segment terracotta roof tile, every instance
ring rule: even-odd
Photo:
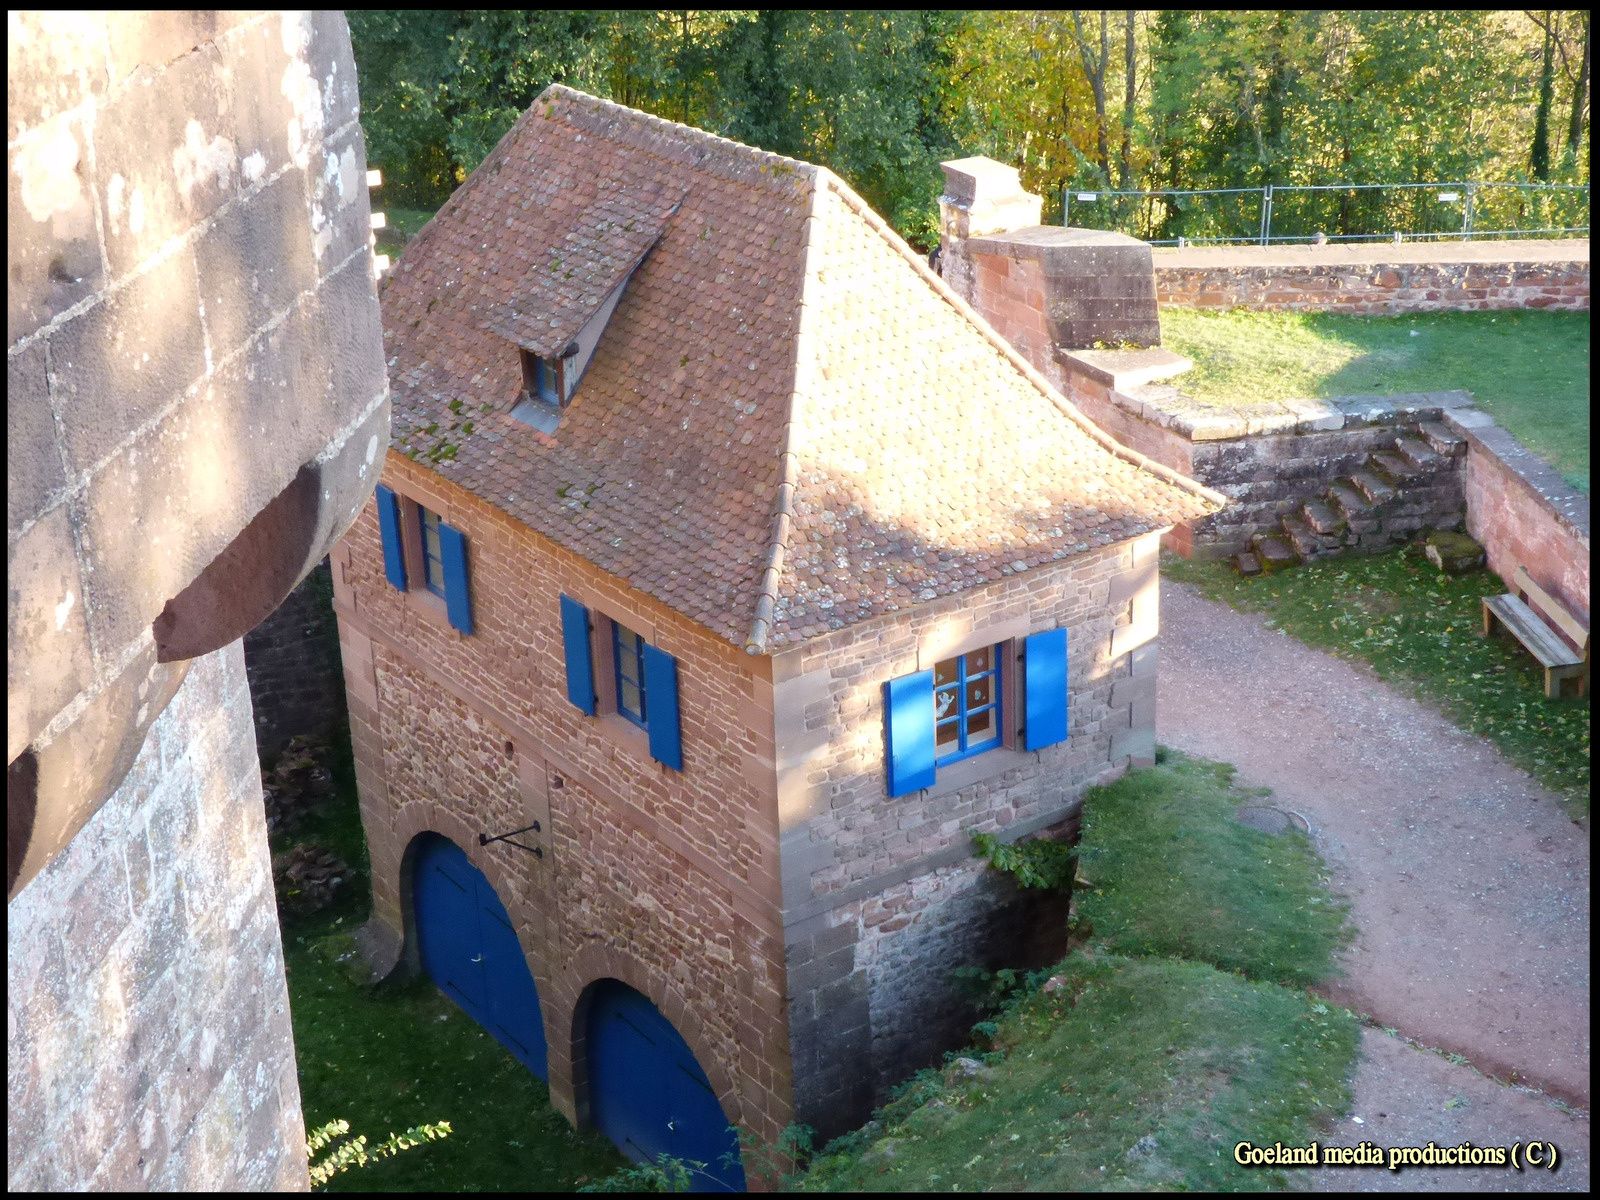
[[[549,88],[399,259],[380,291],[394,400],[393,444],[526,524],[735,643],[759,652],[1215,510],[1221,498],[1117,445],[1083,418],[1000,340],[839,179],[824,171],[556,86]],[[522,383],[514,342],[554,354],[638,263],[554,436],[508,416]]]

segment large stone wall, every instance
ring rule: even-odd
[[[1009,839],[1040,831],[1060,833],[1075,818],[1084,788],[1153,755],[1157,614],[1155,533],[918,608],[912,613],[847,628],[775,659],[785,934],[789,959],[789,1010],[799,1119],[831,1134],[860,1121],[893,1083],[962,1042],[973,1015],[957,994],[950,972],[963,965],[1014,965],[1029,955],[1030,903],[975,860],[970,834],[988,831]],[[967,650],[1058,627],[1069,629],[1069,741],[1030,753],[1011,743],[940,770],[935,787],[899,798],[887,797],[881,698],[884,682]],[[1015,725],[1017,662],[1006,661],[1005,722]]]
[[[212,1191],[220,1184],[246,1191],[306,1190],[305,1145],[249,702],[240,647],[236,644],[196,662],[118,789],[65,850],[8,904],[8,1190]]]
[[[333,557],[335,589],[362,812],[372,861],[375,921],[363,938],[380,968],[399,961],[407,928],[407,851],[418,832],[433,830],[455,839],[494,884],[518,927],[540,993],[548,1043],[552,1103],[574,1120],[584,1120],[588,1103],[582,1046],[588,989],[601,978],[618,978],[649,997],[682,1033],[706,1071],[730,1120],[771,1144],[792,1116],[784,1000],[769,684],[765,665],[553,544],[425,468],[392,455],[384,479],[401,496],[423,503],[467,536],[475,633],[464,637],[451,628],[427,591],[398,592],[385,580],[375,506],[368,507]],[[624,624],[678,658],[684,770],[673,771],[650,758],[644,732],[614,713],[587,718],[567,700],[559,599],[563,593]],[[543,859],[502,844],[479,847],[477,834],[519,828],[538,819]]]
[[[306,1187],[305,1151],[240,638],[278,605],[338,537],[370,493],[388,431],[387,381],[368,248],[369,211],[353,58],[341,12],[12,12],[8,22],[8,870],[10,1173],[13,1188],[224,1191]]]
[[[1306,246],[1158,248],[1154,254],[1156,289],[1161,304],[1182,307],[1335,312],[1359,314],[1521,309],[1590,309],[1589,245],[1587,240]]]
[[[332,584],[329,564],[325,559],[268,618],[244,637],[244,654],[254,709],[257,746],[264,762],[270,762],[293,736],[323,737],[343,728],[346,719],[344,682],[339,655],[337,625],[332,606]]]

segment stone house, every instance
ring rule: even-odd
[[[961,1039],[971,1017],[950,991],[955,966],[1015,961],[1025,902],[973,854],[970,833],[1058,833],[1075,819],[1083,790],[1153,755],[1157,542],[1164,528],[1217,508],[1216,495],[1118,445],[1078,414],[831,172],[555,86],[546,91],[409,247],[379,288],[395,416],[379,492],[333,555],[335,594],[375,907],[362,942],[380,970],[419,965],[537,1072],[568,1119],[596,1124],[634,1155],[664,1151],[712,1162],[730,1122],[768,1144],[794,1119],[831,1135],[864,1117],[886,1087]],[[707,1185],[737,1185],[740,1171],[712,1163]]]

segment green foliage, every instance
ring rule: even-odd
[[[675,120],[828,166],[840,173],[917,248],[936,242],[940,159],[979,152],[1014,163],[1057,216],[1063,187],[1188,188],[1452,178],[1587,180],[1586,18],[1579,14],[1459,10],[1171,10],[1146,12],[821,10],[350,10],[349,19],[361,83],[369,160],[385,170],[384,208],[436,209],[549,83],[560,82]],[[1282,196],[1274,228],[1337,233],[1428,227],[1461,214],[1422,191],[1386,196],[1346,192]],[[1251,233],[1258,219],[1255,198],[1205,197],[1188,203],[1096,208],[1083,222],[1161,237]],[[1531,221],[1526,198],[1505,193],[1497,220]],[[1563,112],[1572,114],[1557,153],[1555,129]]]
[[[1366,663],[1378,676],[1442,712],[1461,727],[1493,741],[1506,756],[1564,797],[1574,814],[1587,814],[1590,773],[1590,700],[1550,699],[1543,695],[1542,676],[1534,659],[1510,639],[1481,637],[1478,633],[1481,597],[1503,593],[1503,582],[1485,570],[1454,577],[1440,573],[1415,546],[1383,555],[1333,558],[1260,577],[1243,579],[1222,564],[1163,559],[1163,571],[1173,578],[1194,584],[1207,596],[1242,609],[1268,613],[1269,623],[1311,645]]]
[[[1109,786],[1092,790],[1085,798],[1081,850],[1083,869],[1090,882],[1075,892],[1075,913],[1092,927],[1097,943],[1116,953],[1165,956],[1200,961],[1259,980],[1304,987],[1330,974],[1336,950],[1348,939],[1347,906],[1330,895],[1322,863],[1304,834],[1268,835],[1235,821],[1235,810],[1254,795],[1232,786],[1233,767],[1169,752],[1163,765],[1130,773]]]
[[[996,869],[1011,875],[1021,887],[1060,890],[1070,888],[1073,880],[1075,857],[1072,847],[1066,842],[1043,838],[1026,838],[1010,843],[1000,841],[995,835],[978,832],[971,835],[975,850]]]
[[[392,1133],[383,1141],[369,1148],[366,1134],[335,1145],[321,1162],[314,1161],[315,1156],[338,1139],[348,1135],[350,1127],[347,1121],[338,1119],[326,1123],[308,1134],[307,1143],[310,1182],[313,1188],[322,1188],[336,1175],[355,1167],[361,1167],[396,1155],[423,1143],[447,1137],[452,1131],[449,1122],[423,1123],[398,1134]]]
[[[826,1146],[792,1187],[802,1191],[954,1191],[1279,1190],[1290,1182],[1285,1172],[1237,1169],[1226,1150],[1239,1140],[1303,1144],[1348,1104],[1347,1078],[1358,1046],[1359,1025],[1348,1013],[1299,991],[1249,981],[1200,963],[1076,953],[1054,969],[1061,985],[1032,993],[997,1024],[996,1042],[1005,1056],[985,1056],[989,1070],[975,1081],[948,1082],[937,1072],[921,1072],[864,1130]],[[1147,1137],[1155,1144],[1149,1154],[1129,1153]]]
[[[1575,485],[1587,490],[1589,473],[1590,315],[1586,312],[1513,311],[1490,313],[1437,313],[1367,317],[1324,313],[1212,312],[1167,307],[1161,315],[1164,344],[1194,360],[1194,369],[1180,378],[1179,387],[1201,401],[1236,408],[1290,398],[1466,389],[1513,434],[1553,461]]]
[[[678,1159],[663,1153],[654,1163],[634,1164],[619,1168],[602,1179],[582,1186],[577,1191],[588,1193],[678,1193],[691,1191],[695,1174],[707,1165],[702,1162]]]

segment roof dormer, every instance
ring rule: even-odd
[[[564,240],[525,274],[513,300],[491,309],[482,327],[508,340],[520,356],[522,388],[510,401],[512,415],[546,432],[554,432],[562,411],[569,405],[626,287],[660,239],[680,204],[666,202],[658,187],[641,192],[604,194],[576,223]]]

